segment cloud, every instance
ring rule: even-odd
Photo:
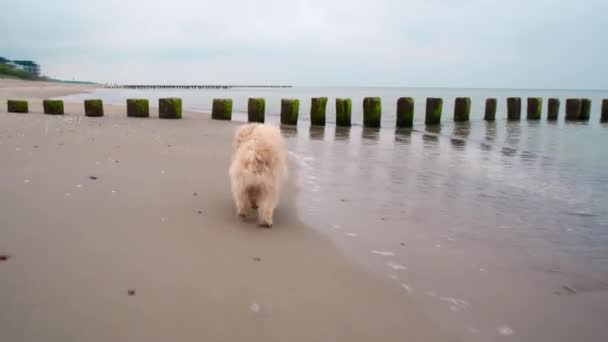
[[[258,1],[234,0],[214,1],[176,0],[170,1],[45,1],[21,0],[16,2],[0,4],[0,32],[4,32],[0,52],[10,58],[31,58],[40,61],[45,73],[56,77],[86,79],[104,82],[263,83],[285,82],[298,85],[355,85],[497,87],[608,88],[608,63],[603,56],[608,52],[602,39],[608,35],[608,25],[602,16],[608,9],[608,4],[601,0],[573,1],[426,0],[403,1],[379,0],[375,1],[267,0]]]

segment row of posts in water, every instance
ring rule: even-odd
[[[565,109],[565,119],[569,121],[589,121],[591,108],[591,100],[587,99],[570,98],[566,100]],[[363,101],[363,127],[379,128],[381,124],[382,107],[380,97],[366,97]],[[403,97],[398,99],[396,113],[396,127],[401,128],[413,126],[414,112],[414,100],[410,97]],[[182,100],[178,98],[160,98],[159,103],[159,118],[178,119],[182,117]],[[282,99],[280,114],[281,124],[288,125],[297,125],[299,114],[299,99]],[[310,116],[311,125],[324,126],[326,122],[327,97],[316,97],[311,99]],[[443,102],[442,98],[426,98],[425,125],[439,125],[441,121]],[[352,99],[335,98],[336,112],[336,126],[351,126]],[[265,122],[265,98],[248,98],[248,122]],[[212,118],[219,120],[232,120],[232,99],[214,99],[212,107]],[[457,97],[455,101],[453,118],[454,122],[466,122],[470,120],[471,99],[467,97]],[[145,99],[127,99],[127,117],[149,117],[149,101]],[[517,97],[510,97],[506,99],[507,111],[507,119],[512,121],[521,120],[522,107],[521,98]],[[542,116],[542,98],[536,97],[527,98],[527,120],[540,120]],[[85,115],[95,117],[104,115],[102,100],[97,99],[84,100]],[[63,101],[59,100],[44,100],[43,105],[45,114],[64,114]],[[484,121],[494,121],[496,117],[497,102],[495,98],[487,98],[485,105]],[[556,98],[549,98],[547,108],[547,120],[553,121],[558,120],[560,100]],[[28,102],[21,100],[7,100],[7,112],[28,113]],[[602,104],[600,122],[608,122],[608,99],[603,99]]]

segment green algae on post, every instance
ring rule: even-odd
[[[530,97],[528,98],[527,99],[527,119],[530,120],[539,120],[541,119],[542,111],[542,98],[538,97]]]
[[[327,97],[316,97],[311,99],[311,103],[310,118],[311,125],[318,126],[325,126],[326,120],[326,111]]]
[[[127,117],[138,117],[142,118],[145,117],[149,117],[149,101],[146,99],[127,99]]]
[[[454,114],[454,122],[464,122],[469,121],[471,102],[470,98],[466,97],[458,97],[455,99]]]
[[[281,124],[286,125],[297,125],[298,118],[299,114],[299,99],[281,99],[281,114],[280,112],[281,119]]]
[[[410,97],[402,97],[397,100],[397,109],[396,128],[409,128],[413,127],[414,113],[414,99]]]
[[[441,122],[442,109],[443,101],[441,98],[426,98],[426,108],[425,125],[439,125]]]
[[[103,104],[101,99],[87,99],[89,100],[84,100],[85,116],[90,117],[100,117],[104,116],[103,105]]]
[[[351,99],[336,98],[335,102],[336,106],[336,126],[349,127],[351,126],[351,121],[352,103]]]
[[[378,97],[366,97],[363,101],[363,108],[364,112],[363,115],[364,127],[373,128],[381,128],[381,112],[382,114],[381,105],[381,99]]]
[[[566,100],[566,112],[565,119],[569,121],[575,121],[580,120],[581,112],[581,99],[572,99],[572,98]]]
[[[182,102],[181,98],[160,98],[159,101],[159,118],[168,119],[182,119]]]
[[[560,103],[560,100],[556,98],[549,98],[548,101],[548,107],[547,120],[551,121],[555,121],[558,120]]]
[[[28,113],[28,102],[23,100],[7,100],[7,112],[18,113]]]
[[[232,99],[213,99],[212,112],[212,119],[219,120],[231,120],[232,114]]]
[[[485,105],[485,109],[484,120],[487,121],[495,121],[496,112],[497,104],[497,99],[495,98],[487,98],[486,101]]]
[[[63,115],[64,113],[64,105],[62,100],[44,100],[43,102],[44,112],[45,114],[58,115]]]
[[[507,119],[511,121],[516,121],[521,119],[521,98],[519,97],[511,97],[507,98]]]
[[[265,123],[265,98],[248,98],[248,121],[252,122]]]

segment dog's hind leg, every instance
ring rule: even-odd
[[[250,202],[249,200],[246,192],[241,192],[243,193],[236,194],[235,197],[235,202],[238,216],[243,217],[243,218],[247,216],[251,207]]]
[[[262,197],[258,199],[257,203],[258,207],[258,218],[260,226],[265,227],[271,227],[273,223],[273,213],[276,206],[276,194],[273,189],[266,189]]]

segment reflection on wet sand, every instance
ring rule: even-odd
[[[325,127],[323,126],[311,126],[309,131],[310,139],[313,140],[324,140],[325,136]]]

